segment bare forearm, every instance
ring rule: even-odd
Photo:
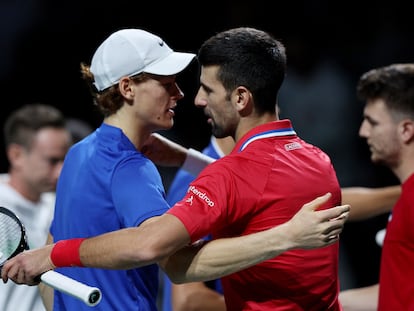
[[[327,194],[304,205],[294,217],[285,224],[260,232],[249,235],[227,239],[216,240],[198,249],[199,252],[188,253],[189,256],[180,256],[180,254],[196,249],[192,247],[183,247],[190,242],[190,238],[184,225],[174,216],[167,214],[149,219],[138,227],[119,230],[96,237],[87,239],[73,239],[60,241],[55,244],[24,252],[7,261],[2,268],[2,279],[6,283],[9,278],[19,284],[37,285],[36,277],[45,271],[58,267],[82,266],[111,269],[126,269],[143,266],[160,261],[165,262],[168,256],[172,256],[163,267],[174,282],[186,282],[216,279],[222,276],[230,274],[275,256],[289,249],[298,248],[312,248],[323,247],[337,242],[349,212],[349,206],[341,206],[319,211],[314,211],[327,201],[331,195]],[[181,262],[174,264],[174,258],[182,258]]]
[[[79,249],[80,259],[83,265],[87,267],[94,267],[110,269],[128,269],[141,266],[152,263],[158,259],[149,252],[145,252],[146,248],[142,240],[137,242],[134,237],[137,228],[128,228],[112,233],[102,235],[83,241]],[[135,247],[140,245],[142,246],[140,251],[136,252]]]
[[[85,240],[81,245],[79,250],[81,263],[85,266],[112,269],[127,269],[139,267],[158,262],[162,259],[174,253],[189,243],[190,239],[184,225],[174,216],[165,214],[159,217],[155,217],[149,220],[137,227],[124,229],[109,233]]]
[[[286,235],[284,228],[285,224],[273,229],[241,237],[215,240],[206,243],[201,246],[194,246],[183,249],[178,252],[169,259],[165,269],[171,280],[175,283],[179,283],[205,281],[216,279],[249,267],[268,259],[272,258],[295,246]]]
[[[351,205],[352,209],[348,220],[353,221],[361,220],[376,216],[390,211],[400,195],[401,191],[401,187],[399,186],[393,186],[377,188],[353,187],[348,187],[342,188],[342,203]]]
[[[354,289],[350,289],[340,292],[339,299],[343,307],[344,311],[377,311],[378,301],[379,285],[375,283],[375,285],[359,288]]]
[[[147,220],[138,227],[123,229],[87,239],[79,238],[58,241],[54,244],[48,245],[41,248],[28,250],[8,260],[3,266],[1,275],[4,283],[10,279],[19,284],[38,285],[37,276],[46,271],[59,267],[83,266],[110,269],[129,269],[155,263],[161,259],[175,253],[176,251],[189,244],[190,238],[183,224],[175,216],[165,214]]]
[[[175,283],[180,283],[212,280],[239,271],[276,256],[288,250],[297,248],[308,249],[322,247],[336,243],[348,216],[349,206],[340,206],[320,211],[314,211],[317,207],[326,202],[330,195],[325,195],[303,206],[299,212],[288,222],[273,228],[252,234],[237,237],[214,240],[203,244],[198,244],[182,249],[169,258],[162,266],[170,278]]]

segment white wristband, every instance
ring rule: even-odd
[[[202,153],[201,152],[191,148],[189,148],[187,152],[187,155],[185,161],[182,166],[182,170],[183,169],[195,176],[196,176],[208,165],[215,161],[215,159]]]

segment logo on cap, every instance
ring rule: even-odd
[[[159,41],[158,43],[160,47],[161,45],[161,48],[164,44],[164,42],[163,41]]]

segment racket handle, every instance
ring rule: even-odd
[[[94,306],[98,304],[102,298],[100,289],[96,287],[92,287],[73,279],[55,271],[50,271],[43,273],[40,277],[41,281],[46,284],[55,289],[65,293],[79,299],[89,306]]]

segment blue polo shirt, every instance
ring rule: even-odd
[[[54,219],[51,226],[51,233],[56,241],[63,239],[82,237],[90,237],[124,228],[138,226],[147,219],[164,213],[170,208],[165,198],[165,192],[161,178],[155,165],[138,151],[120,129],[103,123],[97,130],[72,147],[67,154],[58,183]],[[150,265],[142,268],[126,270],[110,270],[91,268],[61,268],[57,271],[92,286],[100,287],[102,293],[102,301],[93,309],[97,310],[147,310],[156,311],[156,300],[158,288],[158,265]],[[55,291],[54,310],[91,310],[88,306],[81,301],[59,291]]]

